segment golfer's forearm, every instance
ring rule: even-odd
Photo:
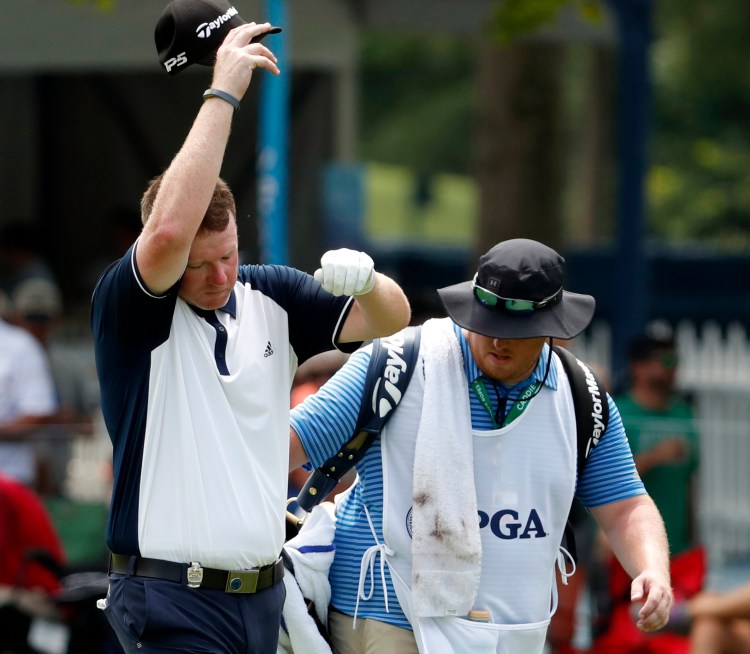
[[[340,341],[345,342],[362,341],[390,335],[399,331],[408,325],[411,311],[409,303],[401,287],[390,278],[380,273],[376,273],[377,281],[372,291],[364,295],[356,296],[354,305],[349,314],[341,334]]]

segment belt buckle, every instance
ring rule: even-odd
[[[225,588],[225,592],[230,593],[253,593],[256,591],[259,577],[259,569],[251,570],[229,571],[227,575],[227,580]]]
[[[191,562],[191,565],[187,569],[187,586],[191,588],[199,588],[203,580],[203,569],[199,562]]]

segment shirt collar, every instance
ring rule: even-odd
[[[232,318],[236,319],[236,299],[235,292],[236,291],[232,290],[227,303],[223,307],[219,309],[225,313],[229,314]]]
[[[232,290],[228,300],[225,305],[217,310],[226,313],[236,320],[236,300],[235,291]],[[204,317],[208,314],[213,313],[213,311],[208,311],[200,309],[192,305],[189,305],[194,312],[198,315]]]
[[[464,358],[464,367],[468,382],[470,384],[479,377],[485,377],[485,379],[489,379],[478,367],[470,351],[469,344],[464,335],[463,329],[454,322],[453,327],[458,339]],[[551,350],[548,343],[545,343],[537,365],[530,376],[525,380],[516,385],[509,390],[524,388],[533,382],[541,382],[545,375],[547,360],[551,353]],[[552,364],[544,384],[554,390],[557,390],[557,374],[556,367]]]

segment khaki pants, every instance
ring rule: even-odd
[[[334,654],[419,654],[412,630],[388,624],[377,620],[357,617],[356,629],[352,629],[353,617],[331,609],[329,613],[329,629],[332,647]]]

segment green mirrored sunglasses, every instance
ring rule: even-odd
[[[494,309],[499,307],[515,313],[530,313],[535,311],[557,303],[562,296],[562,287],[552,295],[539,301],[535,301],[503,297],[476,284],[476,273],[472,282],[472,287],[475,298],[484,307]]]

